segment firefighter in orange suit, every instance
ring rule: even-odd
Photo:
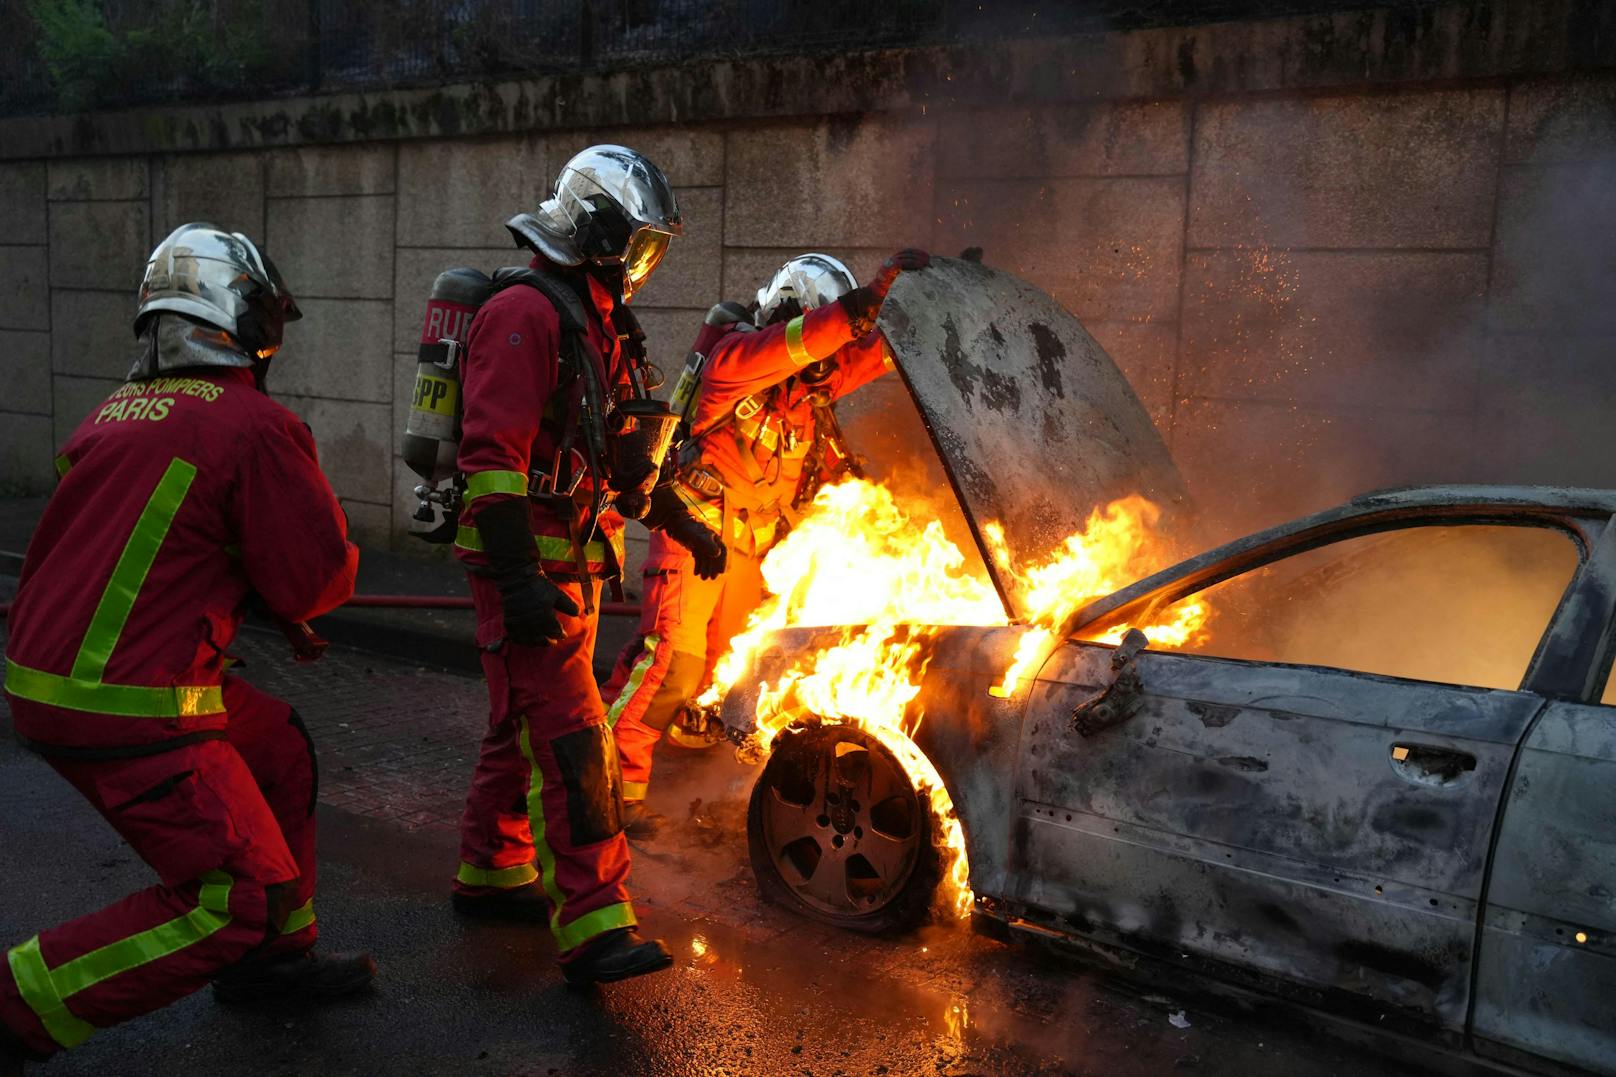
[[[843,263],[822,253],[790,259],[757,294],[755,315],[727,302],[714,308],[693,347],[692,364],[699,364],[700,382],[673,489],[710,533],[723,539],[716,557],[675,526],[652,535],[644,572],[644,608],[638,636],[624,649],[604,690],[621,761],[627,821],[637,835],[650,836],[661,820],[644,807],[655,745],[685,702],[693,697],[763,594],[760,562],[782,532],[782,520],[802,494],[835,467],[836,446],[825,443],[834,425],[828,404],[891,370],[891,357],[874,321],[888,289],[899,271],[922,269],[929,260],[924,252],[906,249],[887,261],[873,283],[861,289]]]
[[[20,1073],[22,1057],[41,1058],[78,1044],[99,1028],[160,1008],[212,981],[221,1002],[249,1002],[273,996],[327,997],[355,991],[370,982],[375,967],[367,956],[315,956],[315,765],[309,733],[291,707],[226,673],[229,649],[251,595],[280,617],[296,622],[326,612],[351,595],[358,561],[342,512],[320,469],[307,427],[263,392],[265,368],[298,308],[272,264],[247,237],[192,223],[179,228],[155,250],[146,269],[135,325],[141,350],[127,380],[80,424],[56,459],[60,480],[30,543],[9,625],[4,681],[16,735],[78,790],[157,874],[158,884],[10,947],[0,971],[0,1073]]]
[[[670,184],[654,163],[624,147],[597,145],[564,166],[549,200],[507,223],[518,243],[534,252],[528,274],[502,275],[470,327],[462,377],[464,404],[459,466],[466,476],[466,502],[456,543],[458,557],[468,566],[492,714],[465,808],[453,905],[464,915],[546,920],[556,939],[564,977],[574,984],[619,980],[669,967],[672,958],[659,941],[641,940],[626,885],[630,856],[621,821],[621,781],[615,746],[592,670],[600,584],[621,565],[623,515],[645,516],[659,461],[607,445],[606,417],[627,415],[630,400],[662,411],[671,437],[673,416],[646,396],[626,302],[645,281],[682,225]]]

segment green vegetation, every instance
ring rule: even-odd
[[[173,98],[242,86],[247,81],[272,74],[275,61],[262,0],[155,0],[135,7],[139,19],[126,26],[108,16],[107,6],[97,0],[27,0],[27,9],[36,27],[37,48],[62,111],[119,106],[156,91]]]

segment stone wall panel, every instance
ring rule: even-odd
[[[694,188],[677,191],[680,212],[685,222],[685,235],[673,239],[663,261],[633,301],[635,308],[711,306],[721,284],[723,254],[722,241],[724,205],[723,188]]]
[[[925,121],[867,117],[735,129],[727,135],[725,242],[729,246],[818,248],[828,246],[925,246],[932,233],[932,171],[933,127]]]
[[[675,187],[717,186],[724,183],[724,134],[717,129],[680,125],[649,128],[609,128],[559,132],[549,136],[548,159],[551,173],[542,177],[539,184],[544,196],[548,195],[555,174],[572,156],[593,145],[602,143],[622,145],[640,152],[660,168]]]
[[[392,303],[386,301],[309,299],[301,301],[304,318],[288,327],[285,345],[272,362],[271,386],[277,391],[295,395],[383,403],[389,402],[391,390]]]
[[[52,410],[51,364],[51,334],[45,332],[0,330],[0,386],[4,387],[0,400],[0,412],[12,413],[1,422],[10,422],[17,412],[49,416]]]
[[[966,246],[984,247],[984,262],[1037,283],[1083,320],[1154,320],[1174,318],[1178,301],[1183,224],[1184,184],[1178,177],[986,181],[949,181],[941,191],[944,216],[937,251],[953,255]]]
[[[53,202],[50,212],[50,279],[53,287],[96,288],[121,291],[133,296],[137,290],[150,249],[150,209],[147,201]]]
[[[1580,78],[1530,80],[1511,88],[1504,159],[1506,163],[1545,165],[1607,160],[1616,155],[1616,76],[1608,73]]]
[[[149,174],[148,159],[142,156],[52,160],[48,166],[48,197],[52,200],[135,200],[144,198],[148,194]]]
[[[420,141],[399,144],[399,176],[398,241],[401,246],[430,247],[495,247],[512,242],[504,222],[518,212],[533,210],[549,191],[554,171],[546,156],[547,141],[540,136],[469,140]]]
[[[1616,488],[1616,454],[1609,452],[1611,417],[1616,414],[1616,333],[1571,337],[1527,333],[1502,335],[1493,341],[1482,380],[1481,402],[1476,421],[1478,440],[1488,481]]]
[[[1388,401],[1389,387],[1398,407],[1464,412],[1473,406],[1485,324],[1487,258],[1482,252],[1326,252],[1240,250],[1193,253],[1186,262],[1181,393],[1205,397],[1366,406]]]
[[[275,149],[267,155],[267,194],[272,197],[392,194],[395,188],[395,146],[390,143],[364,143],[350,146],[305,146]]]
[[[1084,326],[1127,377],[1131,386],[1165,440],[1170,428],[1175,370],[1178,347],[1178,327],[1170,323],[1112,322],[1094,321]]]
[[[1506,169],[1500,191],[1492,286],[1496,322],[1511,332],[1536,329],[1556,335],[1572,332],[1616,332],[1616,200],[1616,153],[1608,160],[1601,163]]]
[[[48,221],[46,199],[46,166],[39,162],[19,162],[0,165],[0,240],[7,244],[44,244],[48,242]]]
[[[947,177],[1011,179],[1184,173],[1188,169],[1189,108],[1183,100],[1059,105],[946,111],[938,123],[938,175]]]
[[[309,198],[273,198],[269,200],[266,243],[294,296],[314,298],[360,298],[391,299],[394,282],[394,197],[386,195]]]
[[[128,293],[55,289],[51,292],[51,313],[54,330],[51,336],[50,366],[56,373],[123,380],[138,352],[132,324],[136,309],[136,288],[132,283]]]
[[[49,249],[45,246],[0,246],[0,329],[50,330],[49,280]]]
[[[1225,101],[1203,104],[1196,117],[1188,245],[1194,248],[1245,245],[1324,247],[1485,247],[1489,241],[1492,203],[1504,117],[1504,90],[1477,88],[1365,95]]]
[[[388,504],[392,487],[391,409],[386,405],[287,395],[278,395],[280,402],[298,414],[310,427],[316,440],[321,465],[339,497],[378,504]]]
[[[121,380],[54,374],[53,379],[53,437],[52,458],[56,449],[64,445],[79,423],[100,406],[103,401],[122,384]]]
[[[0,421],[0,496],[31,496],[48,494],[54,487],[56,479],[53,463],[54,458],[52,420],[48,415],[5,414]]]
[[[394,352],[414,354],[420,342],[428,301],[433,283],[441,272],[450,268],[468,266],[490,275],[498,268],[515,265],[526,265],[531,256],[528,252],[511,247],[497,246],[473,249],[418,248],[399,248],[396,253],[394,289],[392,348]]]
[[[154,232],[157,241],[179,226],[192,221],[208,221],[228,231],[241,231],[257,242],[264,242],[266,173],[271,154],[231,153],[171,155],[161,159],[157,172]]]

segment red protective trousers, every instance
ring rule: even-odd
[[[201,740],[142,757],[88,761],[51,757],[50,764],[90,802],[158,876],[160,882],[101,910],[52,928],[11,949],[0,975],[0,1019],[32,1050],[42,1055],[77,1045],[97,1029],[161,1008],[207,984],[215,975],[247,956],[301,951],[313,945],[318,930],[314,920],[316,771],[311,740],[290,706],[233,677],[225,677],[221,691],[229,718],[223,739]],[[41,705],[13,699],[18,715]]]
[[[621,653],[601,694],[611,702],[607,714],[617,744],[626,800],[644,799],[650,781],[654,748],[681,705],[696,695],[711,673],[711,667],[728,649],[729,640],[745,628],[747,618],[763,599],[764,591],[759,559],[732,547],[724,574],[710,581],[696,577],[691,553],[659,531],[652,531],[645,565],[641,622],[636,639]]]
[[[621,783],[615,747],[592,669],[598,614],[560,618],[565,638],[547,646],[523,646],[504,641],[494,653],[485,648],[502,634],[499,593],[488,580],[473,575],[471,584],[479,622],[478,639],[490,696],[490,722],[481,747],[462,821],[461,863],[455,889],[472,895],[539,882],[551,905],[551,928],[564,961],[584,943],[602,932],[637,924],[626,886],[631,858],[621,822]],[[556,581],[582,610],[582,584]],[[588,583],[598,600],[599,582]]]

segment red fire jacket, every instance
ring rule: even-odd
[[[456,555],[474,567],[487,564],[475,523],[481,507],[492,502],[527,495],[530,469],[551,472],[563,433],[575,417],[569,414],[572,392],[560,393],[561,319],[548,299],[534,287],[516,284],[499,291],[480,308],[470,328],[462,373],[463,419],[458,465],[467,475],[466,502],[456,540]],[[612,318],[614,300],[609,290],[590,277],[589,286],[596,318],[589,319],[588,336],[599,356],[601,383],[620,398],[630,386]],[[532,501],[529,518],[539,552],[541,569],[561,576],[578,572],[571,550],[570,518],[565,505],[550,501]],[[610,509],[603,513],[593,541],[584,550],[590,574],[603,573],[607,562],[606,542],[616,550],[614,564],[621,565],[623,519]],[[535,255],[529,266],[544,273],[558,272],[548,261]],[[591,486],[587,477],[580,487],[580,500],[587,501]],[[581,431],[572,443],[581,452],[585,445]]]
[[[314,440],[298,417],[256,389],[250,370],[210,369],[124,384],[84,419],[57,459],[61,480],[29,545],[10,622],[6,683],[18,734],[42,747],[112,748],[154,744],[222,729],[226,716],[219,685],[249,592],[256,592],[276,614],[300,621],[331,610],[351,596],[359,553],[346,539],[346,519],[316,460]]]
[[[893,366],[886,344],[878,330],[854,341],[846,314],[840,304],[831,303],[791,320],[752,333],[728,327],[711,347],[691,427],[699,442],[698,468],[721,482],[731,505],[734,533],[724,536],[726,542],[751,543],[759,554],[771,541],[780,508],[788,508],[803,480],[803,464],[815,437],[815,419],[807,388],[790,377],[811,362],[834,356],[836,368],[825,388],[833,401],[880,377]],[[723,505],[686,482],[680,482],[680,495],[716,531],[722,531]],[[736,510],[745,510],[751,528],[739,522]],[[736,417],[715,428],[732,411]],[[708,341],[698,338],[697,351]]]

